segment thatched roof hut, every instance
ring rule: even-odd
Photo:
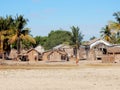
[[[68,55],[65,51],[61,50],[51,50],[43,53],[43,60],[52,61],[58,61],[67,60]]]
[[[36,61],[41,60],[41,56],[42,54],[38,51],[35,49],[33,48],[29,50],[28,49],[27,53],[29,61]]]

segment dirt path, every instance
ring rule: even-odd
[[[105,68],[101,66],[99,66],[99,68],[95,66],[92,67],[88,65],[88,68],[86,65],[85,68],[81,68],[81,66],[78,66],[78,68],[66,68],[60,69],[56,68],[46,69],[32,69],[28,70],[24,69],[1,69],[0,72],[0,90],[120,90],[120,66],[106,66]]]

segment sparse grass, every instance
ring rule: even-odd
[[[3,69],[69,69],[78,68],[78,66],[76,65],[0,65],[0,70]]]
[[[118,64],[114,63],[107,63],[93,62],[94,63],[88,62],[83,62],[81,63],[80,61],[79,65],[74,64],[76,63],[62,62],[63,63],[59,62],[55,63],[57,62],[51,62],[47,63],[43,62],[42,63],[40,62],[36,63],[38,62],[34,63],[22,62],[9,62],[11,63],[6,62],[2,62],[0,66],[0,70],[7,69],[28,69],[26,70],[35,69],[76,69],[91,68],[103,68],[116,67],[120,67],[120,66],[119,62]]]

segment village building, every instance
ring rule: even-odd
[[[53,46],[53,50],[61,50],[65,51],[68,55],[69,61],[71,61],[76,60],[75,56],[74,47],[71,46],[66,44],[61,44],[59,45],[58,45],[54,47]],[[80,59],[80,51],[81,50],[77,49],[77,59]]]
[[[33,48],[29,50],[28,50],[26,54],[27,54],[28,58],[28,61],[41,61],[42,59],[42,53]]]
[[[40,45],[27,51],[28,60],[31,61],[42,61],[42,53],[45,51],[44,48]]]
[[[61,44],[59,45],[58,45],[54,47],[53,46],[53,50],[61,50],[65,51],[68,55],[69,57],[73,56],[73,47],[69,45],[65,44]]]
[[[120,62],[120,45],[114,45],[112,46],[107,48],[107,53],[109,57],[111,56],[114,60],[112,61],[116,62]]]
[[[91,60],[101,60],[101,59],[104,54],[107,54],[107,47],[109,47],[113,45],[105,40],[101,39],[95,39],[93,40],[92,40],[84,44],[86,53],[86,59]]]
[[[44,52],[42,56],[42,60],[45,61],[69,61],[68,55],[65,51],[61,50],[50,50],[45,52]]]

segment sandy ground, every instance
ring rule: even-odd
[[[120,67],[118,64],[117,66],[107,65],[102,66],[101,64],[100,66],[94,65],[84,65],[80,64],[76,67],[77,66],[73,66],[71,67],[67,66],[68,68],[61,66],[64,68],[59,67],[57,68],[53,66],[52,68],[48,68],[28,69],[0,69],[0,90],[120,90]]]

